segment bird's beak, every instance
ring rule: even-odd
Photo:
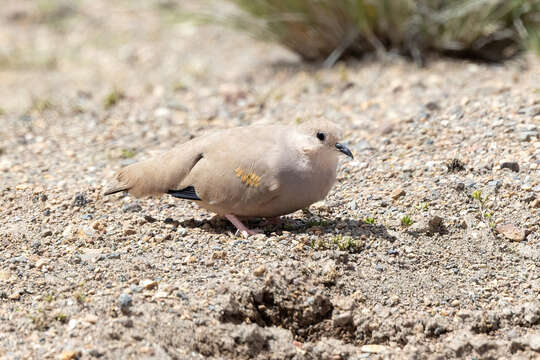
[[[348,156],[352,159],[354,159],[353,155],[349,148],[344,145],[340,143],[336,143],[336,147],[339,151]]]

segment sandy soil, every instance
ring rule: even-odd
[[[142,358],[199,359],[203,358],[314,359],[408,358],[531,359],[540,357],[540,60],[528,55],[499,66],[432,58],[425,69],[399,58],[369,59],[323,69],[302,65],[290,52],[221,28],[199,27],[176,21],[165,1],[31,1],[10,2],[0,10],[0,218],[0,357],[9,359]],[[342,160],[336,185],[325,201],[285,217],[282,226],[251,222],[265,231],[246,240],[235,235],[233,226],[190,203],[167,197],[138,200],[128,196],[101,196],[119,168],[165,150],[207,130],[256,123],[291,123],[322,117],[341,125],[356,160]]]

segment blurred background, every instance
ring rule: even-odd
[[[0,13],[0,75],[3,83],[0,89],[0,111],[4,113],[29,114],[63,106],[65,112],[85,112],[85,104],[101,102],[101,108],[111,109],[122,97],[137,97],[167,90],[181,90],[201,81],[210,81],[215,85],[248,67],[258,50],[242,42],[242,38],[236,37],[231,39],[214,27],[197,28],[190,13],[198,13],[197,1],[172,2],[154,1],[129,1],[45,0],[4,1]],[[213,67],[214,60],[231,59],[231,67]]]
[[[525,49],[536,51],[540,50],[540,0],[455,0],[449,1],[427,0],[420,1],[402,0],[373,1],[365,0],[289,0],[225,1],[157,0],[121,0],[113,2],[98,0],[21,0],[4,2],[0,11],[0,73],[2,80],[0,91],[0,112],[26,113],[51,107],[71,98],[72,107],[83,106],[85,95],[100,99],[109,108],[124,96],[136,96],[154,91],[186,89],[200,81],[216,84],[225,82],[240,74],[248,74],[252,66],[258,63],[293,62],[298,59],[330,66],[343,58],[358,58],[372,54],[380,56],[403,55],[422,65],[429,54],[495,61],[511,58]],[[258,43],[248,40],[247,35],[264,41]],[[246,35],[234,34],[226,28],[236,29]],[[74,89],[80,92],[74,99]]]

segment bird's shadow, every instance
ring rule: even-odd
[[[367,237],[373,237],[391,242],[395,240],[394,236],[388,233],[387,229],[383,225],[373,224],[368,224],[364,221],[350,218],[329,219],[321,218],[317,216],[305,217],[291,216],[293,217],[282,217],[279,224],[272,224],[260,218],[249,219],[243,222],[248,228],[260,230],[262,234],[269,235],[273,233],[280,235],[285,231],[292,234],[297,234],[314,233],[320,235],[346,235],[354,238]],[[202,228],[209,233],[220,234],[227,232],[236,233],[236,229],[230,222],[220,216],[215,216],[209,219],[198,220],[194,219],[185,220],[177,223],[179,226],[190,228]]]

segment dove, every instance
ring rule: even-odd
[[[241,219],[248,218],[274,218],[297,211],[325,198],[335,182],[339,155],[344,154],[353,159],[351,151],[340,142],[341,132],[337,126],[329,121],[316,119],[296,125],[255,125],[233,128],[212,132],[185,142],[160,155],[122,168],[117,175],[117,186],[106,191],[105,195],[126,191],[137,198],[147,196],[167,194],[177,198],[194,201],[201,207],[226,218],[246,237],[258,232],[245,227]]]

